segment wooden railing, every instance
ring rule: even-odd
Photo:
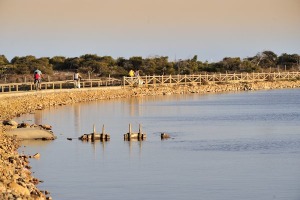
[[[88,88],[105,86],[109,86],[122,85],[121,80],[112,78],[107,78],[105,79],[85,79],[81,80],[80,84],[81,88]],[[21,83],[10,83],[0,84],[0,92],[4,92],[23,91],[28,91],[35,90],[35,84],[32,82],[25,82]],[[45,82],[41,81],[41,89],[45,90],[50,89],[67,89],[74,88],[74,81],[72,80],[67,80],[65,81],[59,81]]]
[[[250,73],[218,74],[210,74],[188,75],[177,75],[149,76],[127,77],[123,77],[123,80],[111,78],[97,79],[85,79],[80,82],[81,88],[87,88],[109,86],[122,86],[124,87],[129,86],[133,87],[138,86],[147,86],[151,85],[155,86],[162,85],[176,85],[195,84],[200,85],[212,83],[230,83],[264,81],[291,80],[300,80],[300,72],[279,72],[277,73]],[[30,91],[35,89],[33,82],[25,82],[23,83],[10,83],[0,84],[0,92]],[[74,80],[67,80],[65,81],[42,82],[41,86],[43,90],[52,89],[67,89],[74,88]]]
[[[190,84],[196,84],[200,85],[210,83],[221,83],[244,82],[265,81],[288,80],[296,80],[296,79],[300,80],[300,72],[280,72],[276,73],[251,73],[217,74],[210,74],[188,75],[180,75],[150,76],[128,77],[123,77],[123,86],[130,85],[128,86],[157,85],[166,85],[175,84],[179,85]]]

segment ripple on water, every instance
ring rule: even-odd
[[[259,153],[270,153],[270,154],[274,153],[278,154],[279,153],[300,153],[300,139],[280,139],[282,140],[276,139],[267,140],[241,139],[229,139],[227,140],[212,140],[190,141],[176,141],[177,145],[181,146],[181,150],[182,149],[193,151],[212,151],[235,152],[247,152],[251,151],[251,152],[255,151]]]

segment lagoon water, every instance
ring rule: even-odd
[[[15,121],[42,124],[50,124],[58,138],[53,141],[24,141],[19,151],[31,155],[39,152],[41,156],[40,160],[31,159],[30,163],[34,176],[44,181],[37,186],[41,189],[50,191],[53,199],[67,200],[82,199],[112,199],[151,200],[156,199],[189,200],[198,199],[213,200],[254,200],[266,200],[271,199],[300,200],[300,89],[289,89],[285,90],[273,90],[201,95],[197,94],[187,95],[161,96],[113,100],[83,103],[48,109],[19,117]],[[101,133],[102,125],[105,124],[105,131],[111,135],[111,140],[107,142],[85,142],[75,139],[71,141],[66,138],[77,138],[85,133],[91,133],[94,123],[97,131]],[[140,123],[148,138],[144,141],[123,141],[123,134],[128,132],[128,123],[132,123],[132,131],[137,132]],[[160,132],[165,132],[171,134],[171,139],[165,140],[160,139]]]

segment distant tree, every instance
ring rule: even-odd
[[[141,71],[140,75],[154,75],[156,71],[156,64],[154,59],[148,58],[144,60],[143,64],[140,69]]]
[[[42,70],[41,71],[45,74],[52,75],[53,73],[53,65],[49,63],[49,60],[51,60],[47,57],[44,57],[37,59],[31,62],[32,63],[31,65],[36,67],[32,68],[31,67],[32,72],[36,69]]]
[[[181,62],[180,63],[180,74],[191,74],[191,73],[190,61],[189,60],[185,60]]]
[[[123,68],[116,65],[115,66],[111,66],[110,68],[110,72],[109,70],[111,76],[118,78],[125,76],[129,75],[128,74],[128,71],[127,71]]]
[[[165,65],[164,75],[175,75],[176,73],[176,71],[174,67],[174,63],[172,62],[168,62],[170,63],[167,63],[166,67]]]
[[[272,68],[280,68],[289,70],[300,66],[300,58],[298,54],[288,54],[284,53],[278,57],[273,51],[264,51],[256,54],[255,56],[246,58],[242,60],[238,57],[226,57],[221,61],[213,63],[197,61],[199,56],[195,55],[190,59],[169,62],[167,56],[157,56],[144,59],[140,56],[134,56],[127,59],[121,57],[114,59],[110,56],[99,56],[95,54],[86,54],[79,57],[67,58],[60,56],[55,56],[51,59],[47,57],[37,58],[34,56],[30,55],[22,57],[15,57],[9,62],[4,55],[0,55],[0,74],[8,73],[13,74],[30,74],[37,68],[41,69],[46,74],[52,74],[54,70],[66,70],[73,71],[77,69],[82,73],[88,73],[90,76],[93,72],[99,76],[107,76],[109,75],[119,77],[128,75],[129,70],[139,70],[141,75],[147,75],[190,74],[194,74],[206,72],[218,72],[222,73],[229,72],[257,72],[263,69]]]
[[[14,57],[11,62],[15,67],[15,73],[20,74],[31,74],[33,70],[33,69],[37,67],[37,66],[36,62],[35,64],[36,58],[35,56],[28,55],[30,56],[18,57]]]
[[[241,62],[239,70],[241,72],[249,72],[247,73],[253,72],[257,72],[259,71],[259,67],[258,66],[254,64],[250,61],[247,59],[245,59]]]
[[[147,58],[143,60],[140,70],[142,70],[142,74],[141,72],[140,75],[155,75],[153,74],[159,75],[173,73],[174,71],[173,66],[172,64],[168,62],[168,57],[164,56],[160,56],[162,57],[157,57]]]
[[[0,55],[0,66],[3,65],[8,65],[9,63],[9,62],[5,56],[4,55]]]
[[[277,61],[277,56],[274,52],[270,51],[264,51],[260,53],[259,53],[255,56],[249,59],[252,63],[262,68],[265,68],[276,67]]]
[[[223,73],[227,71],[224,69],[224,63],[223,65],[222,60],[221,62],[211,63],[209,63],[207,69],[206,67],[208,73],[209,72],[216,72],[220,73],[223,72]]]
[[[116,64],[118,66],[124,68],[125,64],[127,61],[125,58],[121,57],[119,57],[118,59],[117,57]]]
[[[0,78],[2,78],[6,76],[6,75],[11,73],[13,71],[14,67],[14,66],[10,64],[6,57],[4,55],[0,55]]]
[[[56,56],[52,58],[49,61],[50,64],[52,64],[54,70],[64,70],[65,68],[65,62],[66,58],[62,56]]]
[[[130,57],[129,60],[132,65],[134,69],[132,70],[138,70],[141,66],[143,64],[143,60],[142,57],[138,56],[133,56],[135,57]]]
[[[263,58],[260,63],[260,66],[264,68],[276,67],[277,61],[277,56],[274,52],[270,51],[263,51],[262,54],[263,54]]]
[[[166,56],[162,56],[160,57],[156,57],[152,58],[156,66],[154,72],[154,74],[161,75],[165,74],[168,67],[171,67],[169,66],[168,57]]]
[[[197,62],[198,55],[197,57],[197,55],[193,55],[195,56],[190,60],[193,62]]]
[[[98,61],[102,58],[95,54],[86,54],[79,57],[82,58],[80,59],[87,61]]]
[[[80,69],[82,68],[86,69],[90,69],[89,73],[93,72],[98,74],[100,76],[104,76],[109,74],[109,70],[108,65],[105,61],[88,60],[86,61],[82,61],[80,64]]]
[[[98,63],[98,67],[97,72],[98,72],[100,76],[104,76],[107,77],[110,73],[110,69],[108,63],[104,61]]]
[[[220,72],[225,72],[227,71],[232,72],[239,71],[241,63],[241,61],[239,57],[232,58],[228,57],[225,57],[219,64],[221,64],[219,65],[223,67],[220,68]]]
[[[207,60],[206,62],[197,61],[198,71],[198,72],[202,73],[200,72],[207,71],[205,70],[208,65],[208,64]]]
[[[17,56],[12,59],[11,63],[14,64],[24,64],[29,63],[34,60],[36,60],[36,57],[31,55],[27,55],[29,56],[19,57],[17,57]]]
[[[195,55],[191,60],[190,59],[188,63],[189,71],[188,69],[188,74],[194,74],[198,72],[198,68],[197,55]]]
[[[78,69],[78,70],[81,74],[85,74],[89,76],[90,75],[92,75],[94,71],[91,66],[83,66]]]
[[[287,69],[288,70],[295,66],[298,66],[300,61],[300,56],[296,54],[288,54],[284,53],[278,57],[278,65],[280,65],[283,69]]]
[[[65,59],[64,66],[65,69],[68,70],[74,71],[75,70],[80,68],[81,64],[81,63],[84,59],[83,58],[73,57],[74,58],[69,58]]]
[[[111,56],[104,56],[102,57],[101,57],[100,61],[107,64],[107,66],[113,66],[117,63],[116,62]]]

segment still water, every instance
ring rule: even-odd
[[[273,199],[300,200],[300,89],[291,89],[202,95],[196,94],[188,95],[163,96],[123,99],[83,103],[53,108],[22,116],[16,121],[40,124],[50,124],[58,138],[53,141],[24,141],[19,151],[31,155],[35,153],[41,153],[40,160],[31,159],[30,163],[34,176],[44,181],[37,186],[41,189],[50,191],[53,199],[65,200],[82,199],[112,199],[151,200],[155,199],[190,200],[220,200],[247,199],[264,200]],[[85,133],[91,133],[94,123],[97,131],[101,133],[102,125],[105,124],[105,131],[111,135],[111,140],[107,142],[85,142],[75,139],[71,141],[66,138],[77,138]],[[133,132],[137,132],[140,123],[148,138],[144,141],[123,141],[123,134],[128,131],[129,122]],[[160,132],[165,132],[171,134],[171,139],[165,140],[160,139]]]

